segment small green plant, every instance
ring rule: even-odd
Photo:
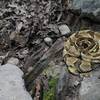
[[[51,78],[49,81],[49,90],[44,90],[43,100],[55,100],[55,96],[56,88],[57,80],[59,79],[55,78]]]

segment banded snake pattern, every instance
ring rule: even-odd
[[[90,30],[83,30],[78,32],[77,32],[73,34],[68,38],[65,39],[64,46],[63,54],[64,60],[68,67],[67,67],[70,73],[74,74],[75,75],[79,75],[85,73],[83,74],[90,73],[94,68],[95,70],[95,66],[93,65],[98,64],[100,63],[100,34],[99,32],[95,32]]]

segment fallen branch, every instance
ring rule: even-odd
[[[28,90],[29,91],[30,91],[34,80],[36,79],[39,74],[40,76],[40,72],[41,74],[43,70],[48,66],[49,62],[53,60],[55,56],[55,54],[56,54],[61,50],[63,49],[63,40],[62,39],[58,39],[53,45],[42,57],[33,67],[33,69],[28,75],[24,76],[24,80],[25,80],[26,87]]]
[[[38,61],[43,55],[46,51],[45,48],[46,46],[43,44],[41,48],[37,51],[31,55],[31,58],[30,56],[28,57],[26,62],[23,67],[24,74],[25,73],[26,73],[28,69],[30,66],[34,66],[34,63],[35,65]]]

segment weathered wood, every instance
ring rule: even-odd
[[[37,78],[35,81],[35,87],[34,85],[35,89],[34,90],[36,91],[33,91],[34,95],[33,96],[34,100],[43,100],[43,86],[40,78]]]
[[[48,65],[50,61],[54,59],[56,53],[57,53],[61,50],[63,49],[63,40],[62,39],[58,39],[53,45],[41,58],[33,67],[33,69],[28,75],[24,76],[26,87],[29,91],[30,91],[33,81],[35,80],[40,73],[42,73],[42,72]]]
[[[46,45],[43,44],[41,48],[37,51],[31,55],[31,58],[30,56],[26,59],[26,63],[24,64],[23,69],[23,70],[25,74],[30,66],[34,66],[34,63],[35,65],[38,61],[43,55],[46,51],[46,49],[45,51]]]

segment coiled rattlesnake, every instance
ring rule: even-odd
[[[70,37],[65,40],[64,45],[64,49],[63,53],[64,59],[66,63],[68,66],[69,73],[70,71],[72,74],[79,75],[83,73],[87,73],[93,71],[91,70],[95,69],[95,66],[93,65],[98,64],[100,63],[100,34],[99,32],[95,32],[90,30],[82,30],[84,31],[80,31],[71,35]]]

